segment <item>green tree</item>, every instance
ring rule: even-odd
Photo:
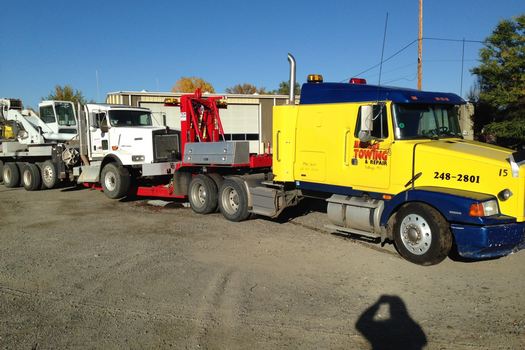
[[[63,85],[65,86],[56,85],[53,91],[46,97],[42,98],[42,100],[50,100],[71,101],[76,104],[79,102],[84,105],[87,102],[81,91],[73,89],[71,85]]]
[[[290,90],[289,83],[288,81],[282,81],[279,85],[278,89],[276,90],[271,91],[271,94],[288,95]],[[300,84],[296,82],[294,91],[296,95],[299,95],[300,93]]]
[[[235,94],[266,94],[267,92],[265,88],[263,87],[256,87],[255,85],[248,83],[244,83],[242,84],[237,84],[232,87],[226,88],[226,93]]]
[[[476,112],[474,117],[475,127],[479,131],[482,127],[485,132],[495,135],[498,139],[498,143],[509,146],[515,146],[525,141],[525,13],[510,20],[504,20],[500,22],[492,33],[486,40],[486,44],[480,51],[480,65],[471,70],[476,75],[479,93],[475,98]]]
[[[172,92],[179,92],[192,93],[198,88],[200,88],[202,92],[214,93],[215,90],[211,83],[208,82],[201,78],[197,77],[181,77],[175,84],[172,89]]]

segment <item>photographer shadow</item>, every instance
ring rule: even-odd
[[[397,296],[383,295],[362,314],[356,322],[355,327],[370,343],[373,350],[392,349],[421,350],[427,343],[427,339],[425,334],[421,327],[411,318],[402,299]]]

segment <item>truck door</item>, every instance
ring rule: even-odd
[[[345,161],[348,171],[348,176],[351,180],[353,187],[358,190],[365,190],[381,192],[390,186],[390,170],[392,138],[389,108],[383,103],[378,104],[362,105],[358,108],[356,125],[353,133],[348,134],[350,141],[347,145],[347,154],[351,159]]]
[[[107,115],[106,111],[96,110],[89,110],[90,130],[90,155],[93,160],[102,159],[109,151],[109,133],[107,129],[108,123]]]

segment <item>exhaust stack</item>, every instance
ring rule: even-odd
[[[288,53],[288,60],[290,64],[290,69],[289,88],[290,86],[289,93],[289,104],[295,104],[295,94],[296,74],[296,62],[294,57],[292,54]]]

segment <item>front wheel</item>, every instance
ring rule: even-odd
[[[422,203],[409,203],[400,209],[396,216],[396,221],[394,227],[394,239],[396,247],[401,255],[408,261],[421,265],[433,265],[438,263],[445,259],[448,255],[452,246],[452,236],[448,223],[445,219],[437,210],[430,206]]]
[[[247,219],[250,214],[248,210],[248,197],[244,181],[240,178],[232,177],[224,180],[219,191],[219,208],[224,217],[228,220],[238,222]]]
[[[118,199],[123,197],[129,192],[130,186],[131,181],[129,172],[127,168],[111,163],[106,164],[102,170],[101,177],[101,184],[104,192],[106,196],[112,199]]]

